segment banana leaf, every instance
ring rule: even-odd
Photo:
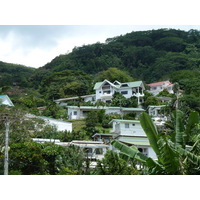
[[[158,143],[160,151],[160,156],[159,160],[160,162],[163,166],[165,170],[166,174],[180,174],[179,165],[179,155],[176,150],[175,145],[170,139],[171,138],[167,135],[163,135],[159,137]]]
[[[176,147],[178,153],[182,156],[187,158],[187,160],[188,160],[194,164],[197,165],[198,168],[200,165],[200,156],[196,156],[196,155],[184,149],[179,146]]]
[[[185,139],[184,120],[184,113],[182,111],[178,110],[176,110],[175,113],[176,120],[175,133],[176,131],[175,140],[175,144],[178,145],[182,145],[180,146],[184,148],[186,143]]]
[[[186,142],[188,141],[190,136],[191,136],[191,132],[192,130],[195,126],[195,125],[199,123],[199,116],[198,112],[194,111],[192,111],[189,116],[186,126],[185,133],[185,138]]]
[[[152,120],[148,114],[146,113],[142,113],[140,116],[140,121],[141,125],[147,136],[149,140],[150,144],[154,151],[157,155],[158,158],[159,156],[159,148],[157,143],[158,137],[158,133],[156,128]]]
[[[111,140],[111,145],[113,145],[116,149],[120,150],[121,153],[126,154],[124,155],[131,157],[129,158],[135,159],[143,163],[145,163],[147,158],[149,157],[147,157],[141,153],[136,149],[134,148],[135,147],[131,148],[128,146],[118,141],[114,140],[112,142]]]
[[[146,161],[146,165],[148,166],[148,170],[149,174],[158,175],[165,174],[165,171],[162,165],[157,162],[157,161],[152,159],[152,158],[149,157]]]

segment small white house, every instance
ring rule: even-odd
[[[161,109],[165,107],[165,105],[161,105],[157,106],[150,105],[149,107],[148,105],[147,111],[148,109],[148,114],[151,116],[152,120],[153,121],[155,125],[159,126],[163,126],[168,119],[167,118],[164,114],[161,114]]]
[[[72,132],[72,123],[70,122],[68,122],[61,120],[51,118],[42,116],[37,117],[45,121],[47,125],[55,126],[56,127],[58,131],[67,131]]]
[[[118,114],[122,115],[130,113],[135,113],[136,117],[137,119],[141,113],[145,111],[144,109],[140,108],[133,108],[115,107],[108,107],[98,106],[100,107],[94,106],[79,106],[81,107],[75,106],[67,106],[68,110],[68,119],[82,119],[86,117],[88,113],[92,111],[93,110],[105,110],[105,114]]]
[[[158,105],[160,106],[149,105],[147,109],[148,110],[148,114],[153,117],[158,117],[162,116],[161,111],[162,108],[166,107],[166,105]]]
[[[74,140],[70,142],[70,145],[73,145],[78,146],[83,149],[84,153],[85,151],[85,156],[91,159],[96,160],[100,160],[102,159],[109,148],[109,145],[107,145],[100,141],[82,141]]]
[[[142,100],[142,98],[144,95],[143,91],[144,91],[145,88],[143,82],[141,81],[130,82],[122,83],[118,82],[120,81],[114,81],[113,83],[109,82],[111,81],[105,80],[102,82],[98,82],[95,84],[94,89],[96,92],[96,101],[102,101],[108,103],[110,103],[115,92],[118,92],[122,94],[125,98],[129,98],[133,96],[137,97],[138,99],[138,104],[141,104]]]
[[[158,94],[165,89],[167,89],[167,91],[171,94],[175,93],[173,91],[173,85],[170,81],[166,80],[168,81],[155,82],[155,83],[146,84],[151,88],[147,91],[150,93],[154,95],[154,96]]]
[[[113,134],[113,138],[116,140],[117,140],[130,146],[134,145],[141,152],[145,155],[154,159],[157,159],[157,157],[155,153],[150,145],[149,141],[142,127],[141,126],[140,121],[134,120],[128,120],[114,119],[109,123],[113,125],[112,126],[111,134]]]
[[[14,106],[14,105],[10,99],[7,95],[0,95],[0,105]]]

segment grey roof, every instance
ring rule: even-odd
[[[112,124],[114,121],[126,123],[140,123],[140,121],[136,120],[126,120],[118,119],[114,119],[110,121],[109,124]]]
[[[105,109],[105,110],[110,109],[121,109],[123,111],[133,111],[138,112],[136,111],[142,112],[146,111],[145,110],[141,108],[132,108],[118,107],[110,107],[98,106],[100,107],[94,106],[79,106],[81,107],[75,106],[67,106],[67,108],[82,109],[94,110],[98,110]]]
[[[91,95],[86,95],[82,96],[78,97],[80,96],[72,97],[64,98],[53,100],[56,102],[65,101],[77,99],[82,98],[91,97],[95,97],[95,94],[89,94]]]
[[[3,105],[14,106],[14,105],[10,99],[7,95],[0,95],[0,105]]]

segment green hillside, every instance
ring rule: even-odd
[[[96,74],[111,67],[119,68],[128,72],[132,77],[144,80],[148,83],[165,79],[168,79],[172,73],[178,70],[199,70],[200,59],[200,32],[196,30],[185,31],[172,29],[161,29],[157,30],[141,31],[129,33],[125,35],[107,39],[105,43],[98,43],[90,45],[86,45],[81,47],[75,47],[71,53],[58,56],[41,68],[40,70],[44,70],[54,72],[58,72],[64,70],[79,70],[89,74],[95,75]]]
[[[0,87],[6,86],[10,86],[17,85],[23,87],[28,87],[30,86],[29,82],[29,78],[35,70],[36,69],[28,67],[21,65],[8,63],[2,62],[0,60]]]
[[[196,30],[187,31],[171,29],[160,29],[158,30],[138,31],[119,36],[112,38],[108,38],[105,43],[97,43],[80,47],[75,47],[71,53],[57,56],[50,62],[38,69],[29,68],[24,66],[0,62],[0,87],[7,86],[18,86],[24,88],[22,98],[18,101],[18,95],[15,99],[15,102],[26,102],[25,105],[31,107],[32,105],[37,106],[41,106],[50,101],[51,103],[53,99],[90,94],[94,93],[93,88],[95,82],[107,79],[111,81],[116,80],[123,82],[137,80],[141,80],[145,83],[155,82],[168,79],[173,82],[179,82],[180,89],[184,90],[184,101],[181,105],[200,111],[200,88],[200,31]],[[40,98],[33,101],[34,97]],[[16,87],[11,89],[16,91]],[[18,94],[22,93],[19,89]],[[16,92],[11,91],[14,95]]]

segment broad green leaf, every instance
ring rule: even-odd
[[[120,150],[120,152],[130,157],[131,158],[132,158],[144,163],[146,162],[147,157],[138,151],[138,150],[131,148],[128,146],[118,141],[114,140],[111,142],[111,146],[112,144],[116,149]]]
[[[148,170],[150,174],[165,174],[165,171],[162,165],[157,162],[157,161],[152,159],[152,158],[149,157],[146,161],[146,165],[148,166]]]
[[[182,111],[178,110],[176,110],[175,113],[176,121],[176,125],[175,129],[176,133],[175,138],[175,144],[177,145],[181,145],[183,147],[185,146],[185,142],[184,129],[184,113]]]
[[[200,165],[200,156],[196,156],[196,155],[184,149],[179,146],[176,147],[179,154],[185,157],[187,157],[187,159],[196,165],[197,165],[198,168]]]
[[[186,139],[185,137],[186,142],[188,141],[190,134],[191,136],[191,131],[195,126],[198,122],[199,124],[199,116],[198,112],[194,111],[192,111],[189,116],[186,126],[185,133],[185,134]]]
[[[157,155],[158,158],[159,156],[159,148],[157,142],[158,137],[158,133],[156,128],[152,120],[148,114],[146,113],[142,113],[140,116],[140,121],[141,125],[147,136],[149,140],[151,146]]]
[[[165,135],[161,135],[163,136],[159,137],[158,143],[160,151],[160,159],[159,159],[165,169],[167,175],[168,174],[179,174],[179,156],[177,152],[176,153],[175,144],[170,140],[169,136]]]

